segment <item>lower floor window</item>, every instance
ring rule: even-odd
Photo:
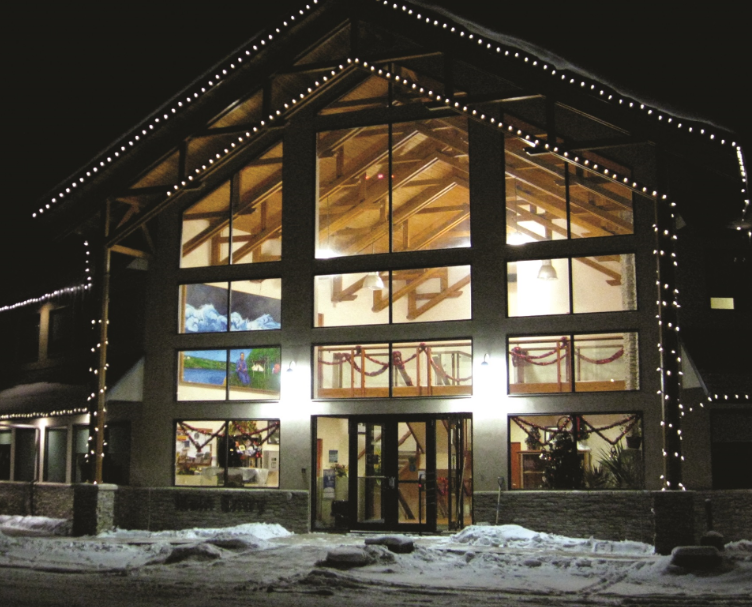
[[[279,487],[280,420],[238,420],[177,421],[175,431],[176,448],[175,463],[175,486],[265,487]]]
[[[510,489],[642,489],[644,485],[643,475],[642,420],[638,414],[564,414],[512,416],[509,422],[510,452]]]

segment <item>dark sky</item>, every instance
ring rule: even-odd
[[[5,184],[11,183],[10,196],[4,199],[6,226],[15,213],[30,214],[39,198],[129,128],[270,22],[287,16],[297,1],[287,0],[201,3],[185,2],[136,3],[113,0],[105,4],[62,3],[39,14],[39,6],[33,2],[16,11],[17,19],[6,21],[6,29],[15,29],[15,41],[4,56],[5,68],[6,133],[10,160],[5,166]],[[743,141],[752,141],[752,127],[746,114],[750,109],[749,89],[752,52],[749,21],[725,1],[704,5],[703,12],[684,10],[655,9],[643,2],[574,2],[474,0],[436,2],[496,30],[532,41],[632,92],[737,131]],[[499,14],[490,14],[488,7],[498,7]],[[670,3],[674,8],[690,5]]]

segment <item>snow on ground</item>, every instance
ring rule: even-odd
[[[752,593],[752,540],[727,544],[724,565],[715,572],[692,573],[672,567],[668,556],[654,555],[652,546],[638,542],[572,538],[533,531],[516,525],[472,526],[452,536],[412,536],[416,549],[410,554],[394,554],[382,546],[363,544],[367,535],[292,534],[279,525],[248,524],[228,528],[154,532],[117,530],[94,537],[73,538],[0,535],[0,581],[5,568],[60,572],[95,573],[118,573],[159,582],[161,588],[199,580],[207,587],[242,583],[245,589],[271,591],[314,586],[331,591],[361,585],[365,588],[412,588],[419,592],[440,589],[471,592],[538,593],[595,597],[605,601],[608,597],[663,596],[751,597]],[[371,558],[370,566],[335,571],[321,566],[329,551],[339,547],[363,549]],[[40,520],[14,520],[15,530],[44,526]],[[47,522],[49,530],[56,529],[54,522]]]

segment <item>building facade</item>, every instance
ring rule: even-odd
[[[710,414],[737,428],[750,424],[749,390],[732,377],[728,393],[712,394],[680,337],[678,236],[695,203],[693,192],[709,187],[722,198],[722,213],[742,213],[739,250],[748,247],[743,156],[732,135],[668,114],[419,6],[333,0],[311,4],[254,40],[138,126],[38,208],[34,219],[61,242],[81,242],[86,260],[80,290],[2,311],[22,345],[37,338],[6,384],[0,433],[2,494],[8,511],[21,508],[18,493],[35,480],[64,513],[82,480],[105,483],[91,500],[111,500],[116,525],[157,528],[247,520],[271,520],[298,530],[444,531],[483,521],[523,522],[538,528],[651,540],[657,526],[644,520],[678,512],[693,522],[706,490],[739,489],[715,495],[720,504],[749,505],[749,483],[731,487],[714,482]],[[738,295],[731,305],[737,315],[748,311],[749,301]],[[612,511],[583,521],[582,512],[607,508]],[[739,431],[740,454],[749,449],[749,435]],[[70,381],[82,369],[89,379]]]

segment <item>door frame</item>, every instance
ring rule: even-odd
[[[313,416],[312,431],[313,440],[312,457],[316,458],[316,419],[334,417],[348,420],[348,457],[350,462],[350,473],[348,478],[347,529],[355,531],[421,533],[437,533],[438,495],[436,458],[437,454],[436,425],[442,419],[457,418],[472,422],[472,413],[399,414],[363,414],[357,413]],[[425,457],[424,464],[425,474],[420,491],[425,492],[425,509],[420,509],[418,523],[399,523],[399,506],[398,495],[399,485],[398,454],[399,447],[398,424],[408,422],[426,422]],[[358,522],[358,475],[357,470],[358,454],[358,427],[359,423],[382,425],[381,448],[381,472],[382,482],[389,483],[389,477],[394,478],[394,487],[388,486],[383,489],[381,506],[384,517],[375,522]],[[317,501],[316,464],[312,468],[312,523],[315,523]],[[464,486],[453,487],[450,479],[450,491],[464,491]],[[464,493],[458,501],[460,508],[463,501]],[[417,481],[401,481],[405,483],[413,483]]]

